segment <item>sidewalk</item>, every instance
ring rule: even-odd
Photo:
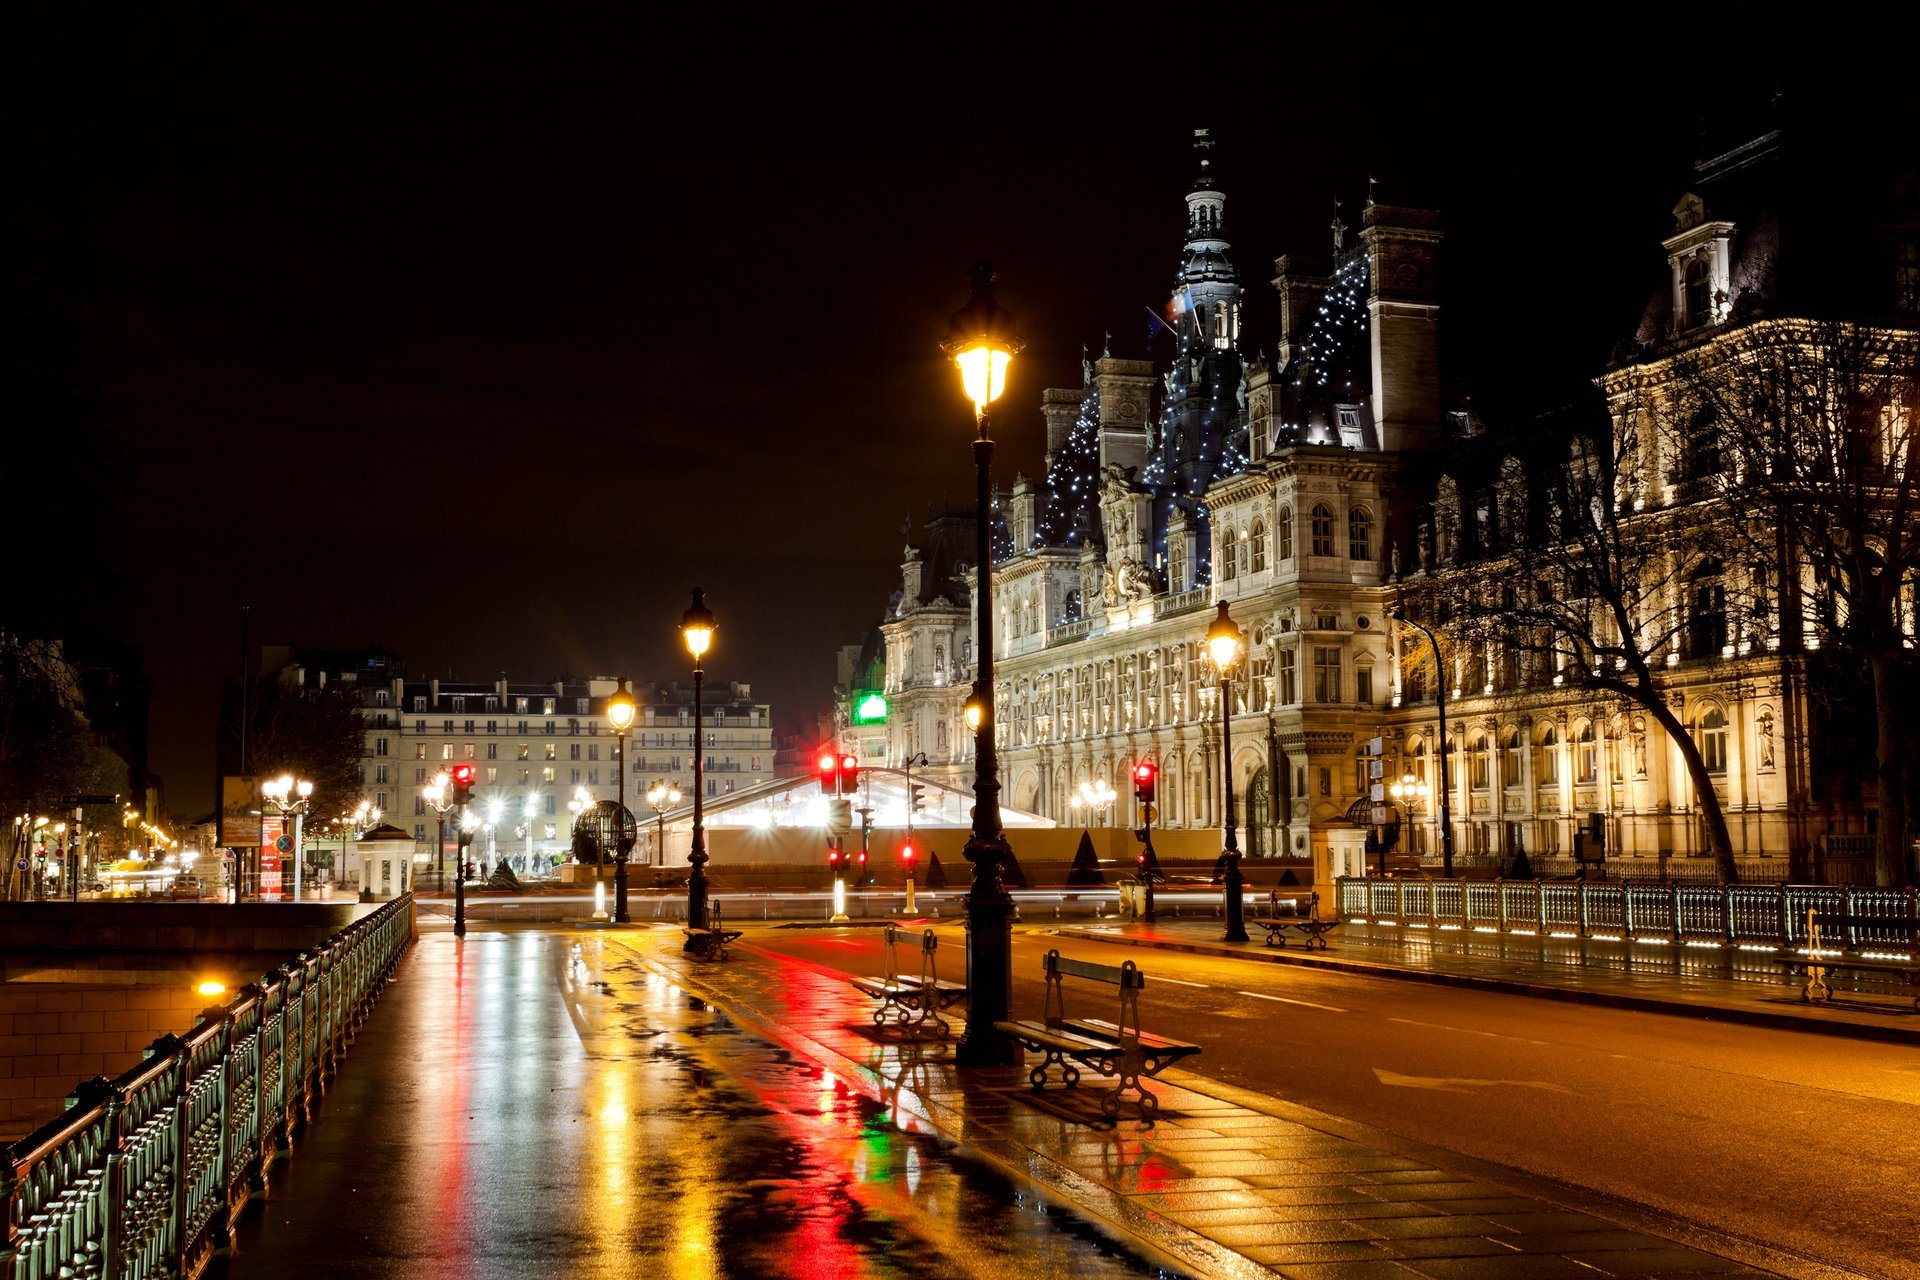
[[[1829,974],[1836,1002],[1815,1006],[1799,999],[1800,979],[1788,977],[1771,952],[1461,931],[1345,924],[1329,935],[1330,948],[1308,952],[1296,940],[1283,947],[1265,945],[1264,930],[1248,920],[1249,943],[1224,943],[1221,920],[1189,917],[1146,924],[1072,925],[1058,928],[1061,936],[1336,970],[1413,981],[1423,981],[1647,1011],[1920,1045],[1920,1017],[1904,982],[1855,982],[1856,974]]]
[[[680,985],[887,1106],[894,1124],[907,1131],[930,1129],[1186,1272],[1206,1276],[1286,1276],[1309,1280],[1499,1280],[1595,1280],[1595,1276],[1831,1275],[1725,1242],[1699,1247],[1624,1228],[1572,1193],[1376,1133],[1368,1127],[1176,1070],[1168,1070],[1154,1087],[1162,1102],[1157,1123],[1142,1122],[1131,1104],[1111,1123],[1098,1113],[1099,1082],[1089,1076],[1078,1091],[1030,1091],[1023,1068],[956,1070],[950,1041],[905,1042],[871,1029],[872,1004],[840,976],[753,948],[753,929],[725,963],[701,964],[682,955],[678,930],[631,930],[604,935]],[[1739,1260],[1708,1251],[1709,1246],[1745,1253]],[[1162,942],[1190,946],[1168,932]]]

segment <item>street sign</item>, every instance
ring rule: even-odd
[[[1388,807],[1383,804],[1373,804],[1372,809],[1372,823],[1376,826],[1385,826],[1388,821]]]
[[[1372,756],[1380,756],[1384,754],[1384,737],[1376,736],[1368,740],[1365,753]]]
[[[62,807],[73,807],[93,805],[112,805],[117,803],[117,797],[110,794],[89,793],[66,796],[62,803]]]
[[[1384,784],[1376,782],[1371,785],[1369,799],[1377,804],[1385,801],[1386,797]]]

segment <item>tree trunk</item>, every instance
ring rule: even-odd
[[[1648,711],[1680,751],[1693,787],[1699,812],[1705,824],[1708,844],[1722,880],[1730,884],[1739,882],[1739,872],[1734,857],[1724,811],[1696,741],[1690,736],[1657,689],[1647,689],[1627,681],[1605,681],[1602,686],[1625,695]]]
[[[1904,886],[1908,882],[1905,747],[1899,688],[1902,674],[1896,657],[1878,646],[1868,655],[1876,707],[1877,751],[1878,825],[1875,856],[1875,884],[1884,887]]]

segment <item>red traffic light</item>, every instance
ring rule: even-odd
[[[476,771],[475,766],[469,763],[461,763],[455,765],[451,772],[453,781],[459,785],[471,785],[475,779]]]
[[[839,794],[841,788],[840,771],[840,757],[835,751],[823,750],[817,758],[817,777],[824,794],[832,795]]]
[[[917,855],[917,851],[914,845],[910,842],[901,844],[899,851],[899,857],[903,864],[911,866]]]
[[[1132,768],[1136,796],[1139,800],[1150,802],[1154,799],[1157,775],[1157,766],[1151,760],[1144,760],[1135,763]]]

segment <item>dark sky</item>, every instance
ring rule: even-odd
[[[696,583],[721,619],[711,674],[749,682],[796,729],[827,703],[837,646],[859,640],[896,584],[903,517],[971,493],[968,410],[936,348],[974,258],[991,257],[1030,346],[999,419],[998,478],[1040,471],[1040,388],[1078,384],[1080,343],[1142,355],[1145,308],[1164,301],[1180,246],[1192,126],[1211,125],[1256,347],[1273,345],[1272,258],[1325,249],[1336,194],[1353,224],[1371,172],[1384,202],[1436,205],[1449,225],[1443,318],[1455,375],[1479,383],[1591,374],[1645,300],[1705,102],[1778,83],[1821,94],[1894,95],[1855,63],[1794,68],[1769,49],[1727,49],[1681,74],[1652,30],[1482,30],[1400,19],[1349,31],[1334,19],[1170,7],[1115,38],[1014,13],[994,32],[991,11],[897,9],[884,25],[834,25],[824,9],[785,30],[729,7],[713,23],[602,16],[360,13],[125,15],[64,5],[7,18],[9,168],[2,203],[10,286],[70,358],[87,428],[70,433],[84,482],[65,510],[99,534],[107,560],[75,605],[142,649],[154,686],[152,756],[176,815],[210,805],[215,696],[236,662],[241,605],[251,605],[255,641],[390,646],[415,673],[545,680],[564,673],[670,678],[686,669],[675,626]]]

